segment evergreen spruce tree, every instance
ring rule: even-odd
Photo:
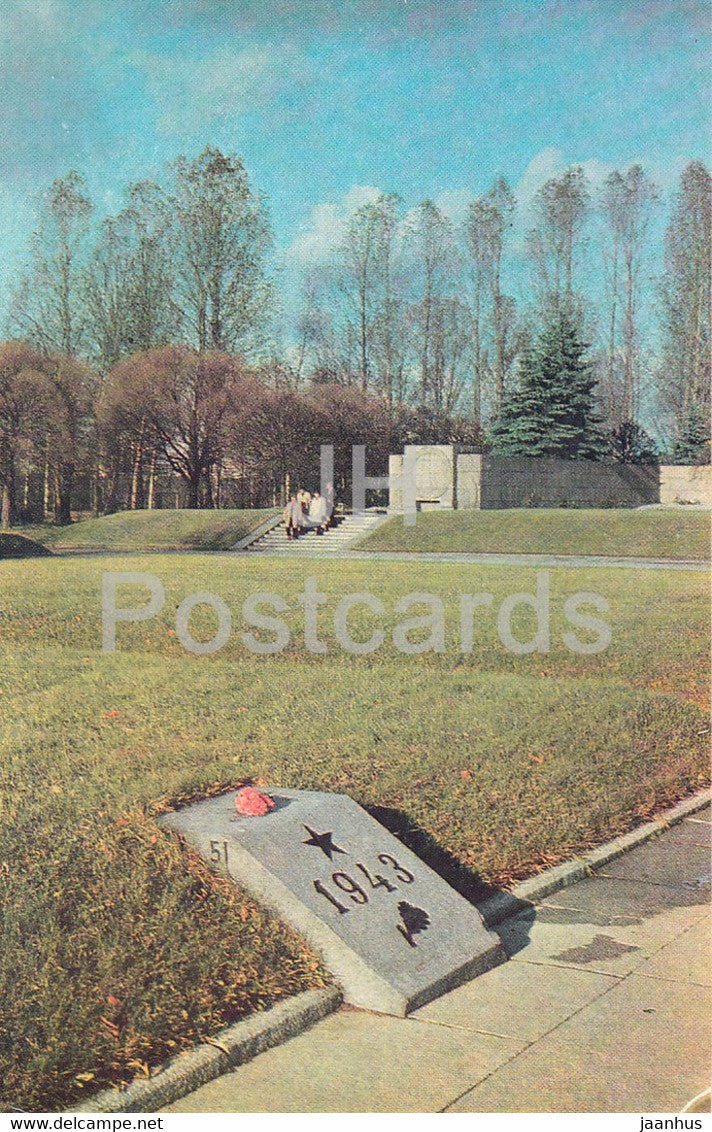
[[[491,427],[491,437],[493,450],[496,454],[511,456],[526,454],[536,432],[538,417],[538,409],[535,396],[536,384],[533,378],[536,363],[531,339],[527,336],[520,355],[518,381],[516,386],[506,392],[502,400],[499,413]]]
[[[710,428],[699,406],[693,405],[685,417],[681,430],[673,450],[673,463],[683,465],[697,465],[710,463]]]
[[[644,429],[635,422],[628,420],[621,423],[619,427],[611,432],[610,437],[611,454],[617,462],[628,464],[653,464],[659,462],[659,456],[655,442]]]
[[[501,455],[539,457],[547,456],[576,459],[601,459],[606,455],[608,447],[594,403],[595,378],[585,355],[587,346],[580,338],[575,324],[569,313],[556,314],[542,332],[534,349],[523,358],[518,386],[504,399],[500,414],[492,429],[493,451]]]

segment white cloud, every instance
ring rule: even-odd
[[[532,206],[536,194],[549,179],[560,176],[569,168],[580,166],[588,178],[591,195],[594,200],[600,191],[607,176],[616,168],[625,170],[636,163],[642,165],[647,174],[664,194],[675,188],[687,159],[681,157],[662,166],[655,166],[645,159],[633,156],[627,160],[616,164],[593,157],[576,160],[567,160],[562,150],[555,147],[546,147],[537,153],[529,163],[519,181],[513,188],[516,204],[515,220],[509,244],[511,252],[516,256],[527,256],[527,235],[533,224]]]
[[[382,190],[372,186],[364,185],[353,185],[343,197],[343,206],[347,213],[366,204],[373,203],[382,195]]]
[[[350,212],[364,204],[375,201],[381,194],[381,190],[371,185],[353,185],[344,195],[335,200],[315,205],[291,242],[282,252],[282,264],[285,268],[318,267],[327,264],[343,239]],[[605,179],[616,166],[612,163],[593,157],[580,160],[568,160],[561,149],[552,146],[542,149],[531,160],[513,189],[516,205],[514,225],[508,242],[511,254],[524,258],[527,254],[527,235],[533,223],[532,206],[537,192],[550,179],[561,175],[569,168],[580,165],[589,180],[592,197],[596,196]],[[475,194],[468,188],[444,189],[435,199],[436,206],[457,226],[466,219],[467,208]],[[687,159],[681,158],[657,169],[644,160],[639,162],[663,192],[675,187]],[[416,206],[406,212],[404,219],[406,225],[416,216]],[[628,168],[638,160],[634,157],[618,165],[622,169]]]
[[[640,164],[651,179],[664,191],[676,186],[681,172],[688,159],[681,157],[668,162],[662,166],[652,164],[644,158],[633,156],[617,165],[594,157],[575,160],[566,160],[563,151],[554,147],[547,147],[536,154],[529,163],[518,183],[514,188],[518,211],[523,216],[529,216],[534,198],[539,189],[550,179],[562,175],[567,169],[580,166],[588,178],[592,196],[599,191],[608,175],[616,168],[623,171],[635,164]]]
[[[562,151],[554,147],[546,147],[532,158],[514,190],[518,209],[522,212],[528,212],[536,194],[546,181],[561,174],[567,167]]]
[[[475,197],[470,189],[461,188],[457,189],[444,190],[435,199],[435,203],[439,210],[443,213],[455,224],[460,224],[465,220],[468,206]]]
[[[294,239],[283,253],[283,264],[288,267],[298,267],[321,266],[327,263],[344,238],[349,216],[357,207],[376,201],[381,194],[381,190],[372,186],[354,185],[337,201],[323,203],[313,207],[306,221],[300,226]]]

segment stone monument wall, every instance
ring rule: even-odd
[[[389,513],[397,513],[399,514],[403,512],[403,494],[401,481],[403,461],[403,456],[398,454],[390,454],[388,464],[389,488],[388,509]]]
[[[415,474],[416,504],[419,509],[452,509],[455,505],[455,448],[451,445],[407,445],[404,450],[404,456],[394,455],[389,456],[389,473],[391,485],[389,504],[389,511],[398,513],[403,511],[403,489],[400,480],[403,473],[404,460],[415,459]]]
[[[660,502],[663,483],[663,502],[673,502],[677,499],[712,504],[712,476],[710,468],[667,468],[545,458],[505,457],[457,452],[456,447],[445,445],[406,446],[405,456],[393,455],[388,459],[392,487],[389,500],[389,512],[403,512],[403,487],[401,479],[406,458],[415,459],[416,504],[418,509],[501,509],[523,507],[633,507]]]
[[[660,466],[660,502],[665,503],[681,503],[700,504],[707,507],[712,507],[712,465],[703,465],[701,466]]]
[[[481,509],[497,509],[519,507],[633,507],[660,502],[659,471],[657,466],[607,464],[591,461],[578,461],[553,458],[517,458],[486,455],[482,457]]]
[[[481,454],[472,454],[458,453],[456,459],[456,505],[458,509],[469,510],[476,510],[480,508],[482,465],[483,458]]]

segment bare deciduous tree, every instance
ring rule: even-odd
[[[0,345],[0,526],[7,528],[17,518],[17,505],[16,488],[18,459],[23,453],[27,456],[33,441],[44,447],[43,422],[47,408],[43,370],[46,360],[39,352],[23,343],[7,342]]]
[[[31,240],[29,271],[22,280],[12,302],[10,321],[13,331],[47,354],[56,353],[69,357],[80,353],[85,341],[86,313],[83,299],[84,265],[89,220],[93,206],[88,196],[84,179],[76,171],[70,171],[65,177],[54,181],[41,200],[39,225]]]
[[[623,421],[636,422],[640,406],[640,362],[637,317],[641,269],[645,247],[645,238],[653,206],[657,199],[657,189],[646,176],[641,166],[636,164],[623,173],[615,171],[607,177],[603,189],[601,207],[606,225],[608,258],[610,265],[610,304],[606,374],[612,427],[619,427]],[[616,365],[619,334],[621,341],[621,390],[616,397]],[[618,322],[618,310],[623,306],[622,327]]]
[[[414,257],[415,284],[417,289],[415,308],[420,342],[419,354],[420,374],[419,400],[422,406],[426,405],[431,392],[436,307],[445,297],[455,280],[456,273],[455,250],[451,223],[431,200],[425,200],[415,211],[410,239]]]
[[[487,365],[487,352],[485,348],[485,300],[489,302],[489,318],[492,330],[494,360],[493,364],[495,412],[502,400],[507,370],[512,361],[508,357],[508,343],[512,337],[513,301],[502,292],[502,262],[506,230],[511,226],[515,200],[504,178],[499,178],[487,194],[476,199],[469,207],[465,232],[472,288],[473,360],[472,403],[474,424],[481,424],[483,386]]]
[[[378,213],[374,203],[367,203],[355,210],[349,219],[345,238],[341,249],[339,283],[349,310],[347,317],[353,321],[354,332],[358,345],[358,369],[361,388],[364,393],[368,388],[371,365],[371,335],[375,312],[378,272]]]
[[[576,296],[574,286],[575,259],[589,211],[589,193],[587,179],[581,167],[576,167],[546,182],[536,195],[534,202],[535,225],[529,237],[530,250],[536,273],[536,285],[542,313],[557,312],[573,313],[576,309]]]
[[[244,167],[238,157],[222,155],[219,150],[208,147],[193,161],[181,156],[173,165],[174,193],[172,200],[177,228],[179,294],[186,327],[199,349],[248,351],[254,345],[267,323],[271,302],[271,289],[265,273],[265,257],[272,240],[263,202],[251,190]]]
[[[135,452],[143,453],[145,442],[149,439],[171,469],[181,477],[187,486],[190,507],[215,504],[212,475],[222,460],[225,438],[232,405],[238,400],[237,389],[241,371],[236,360],[221,352],[197,351],[189,347],[160,347],[126,358],[116,366],[109,376],[105,393],[104,416],[113,415],[118,427],[122,427],[133,442]]]
[[[664,351],[664,365],[661,376],[661,396],[673,411],[678,434],[682,433],[687,422],[696,411],[709,421],[710,388],[710,351],[712,347],[712,178],[703,163],[690,162],[683,172],[665,237],[665,267],[661,285],[661,297]]]

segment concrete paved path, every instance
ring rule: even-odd
[[[506,921],[498,929],[511,960],[401,1020],[345,1008],[308,1031],[205,1086],[165,1110],[179,1112],[679,1112],[689,1100],[710,1085],[712,966],[710,962],[710,812],[708,808],[604,867],[601,871]]]
[[[584,555],[516,554],[436,552],[416,552],[364,551],[336,547],[326,552],[321,552],[315,540],[313,544],[300,548],[299,560],[323,559],[360,561],[461,563],[477,565],[534,567],[538,568],[563,567],[595,567],[710,572],[710,562],[703,560],[682,560]],[[84,548],[52,548],[53,557],[73,557],[139,557],[208,555],[212,558],[224,557],[250,559],[250,552],[240,550],[209,551],[204,549],[104,550]],[[286,557],[290,552],[264,550],[259,558]]]
[[[428,552],[420,553],[411,552],[361,551],[353,549],[333,556],[357,560],[416,562],[448,562],[498,566],[526,566],[546,568],[559,566],[578,567],[620,567],[632,569],[673,570],[710,570],[710,564],[704,561],[581,555],[553,555],[549,554]]]

